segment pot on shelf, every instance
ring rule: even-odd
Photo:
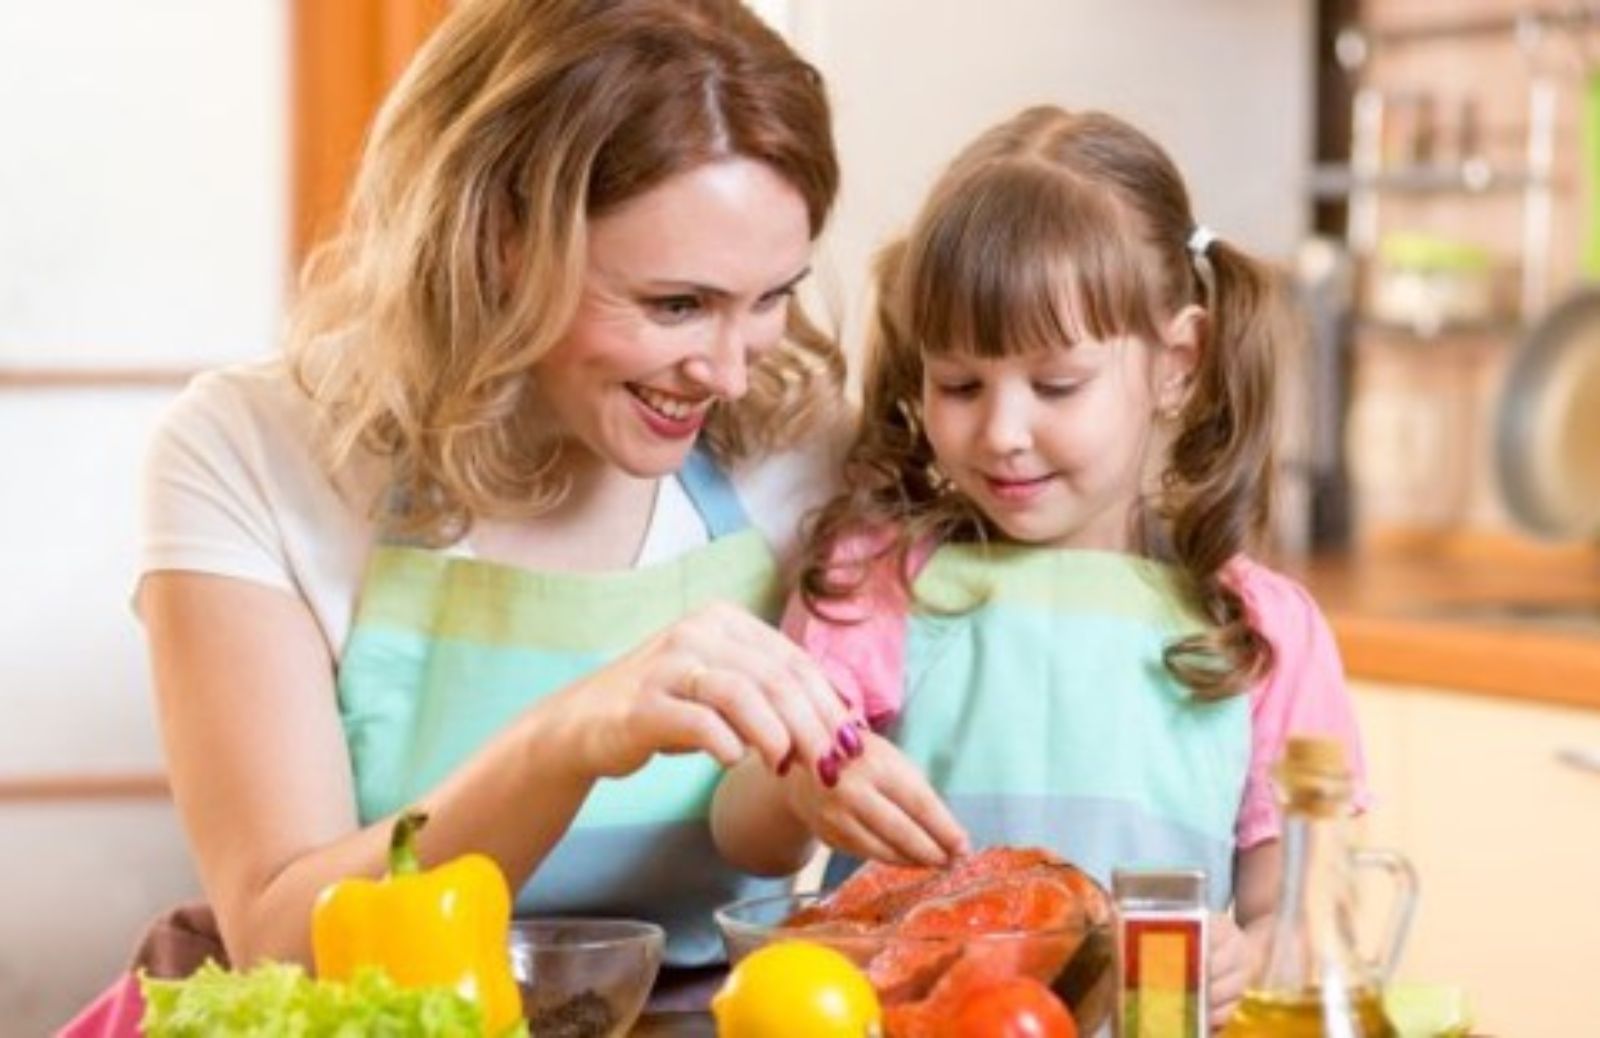
[[[1511,359],[1496,418],[1494,462],[1503,500],[1512,517],[1530,530],[1547,537],[1600,539],[1600,72],[1591,73],[1584,94],[1582,148],[1588,199],[1583,266],[1585,284],[1538,321]]]

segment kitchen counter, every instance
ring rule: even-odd
[[[1600,552],[1586,547],[1549,547],[1502,539],[1389,537],[1357,554],[1315,559],[1286,569],[1305,582],[1330,620],[1351,678],[1440,688],[1600,710]]]

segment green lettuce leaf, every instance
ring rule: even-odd
[[[208,962],[189,979],[163,980],[139,976],[147,1007],[140,1026],[149,1038],[187,1038],[205,1036],[229,1038],[355,1038],[372,1035],[381,1038],[481,1038],[484,1028],[481,1007],[447,988],[401,988],[379,969],[363,969],[348,983],[313,980],[299,966],[267,963],[246,972],[232,972]],[[512,1032],[526,1034],[525,1027]]]

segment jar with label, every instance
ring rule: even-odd
[[[1118,869],[1113,871],[1112,890],[1117,908],[1118,988],[1115,1021],[1118,1038],[1207,1038],[1207,947],[1209,914],[1205,900],[1206,874],[1199,869]]]

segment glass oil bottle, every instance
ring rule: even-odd
[[[1261,973],[1221,1034],[1227,1038],[1392,1038],[1397,1034],[1382,1008],[1381,988],[1398,958],[1415,904],[1416,882],[1410,864],[1397,853],[1372,849],[1351,850],[1346,832],[1353,787],[1342,744],[1334,740],[1292,737],[1276,772],[1283,815],[1283,878],[1266,959]],[[1383,962],[1376,962],[1362,956],[1355,932],[1355,873],[1360,868],[1383,869],[1398,886]]]

